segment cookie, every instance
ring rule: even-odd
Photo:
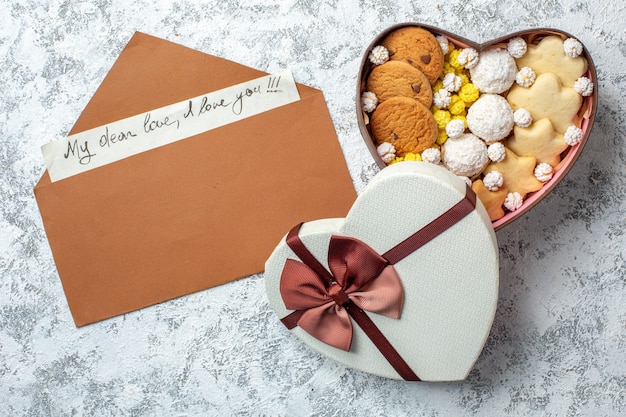
[[[473,134],[466,133],[454,138],[448,138],[443,145],[442,162],[447,169],[457,175],[464,176],[472,178],[480,173],[489,161],[487,147],[483,141]]]
[[[407,26],[393,31],[383,40],[382,44],[389,51],[390,59],[404,61],[412,65],[420,70],[428,77],[430,84],[434,84],[441,74],[443,70],[444,56],[440,45],[433,34],[422,28],[411,26]]]
[[[561,159],[560,154],[569,147],[562,134],[555,131],[550,120],[545,118],[532,123],[528,128],[514,127],[512,137],[507,140],[506,146],[518,155],[525,156],[534,156],[538,163],[546,163],[553,167],[557,166]]]
[[[370,123],[372,134],[378,145],[384,142],[390,143],[395,146],[397,156],[401,157],[410,152],[417,154],[432,146],[437,138],[438,128],[433,116],[428,107],[417,101],[407,97],[393,97],[382,102],[372,114]]]
[[[503,217],[505,214],[503,207],[504,201],[508,193],[508,189],[503,186],[497,191],[491,191],[486,188],[482,180],[478,179],[472,183],[472,189],[485,207],[491,221],[495,221]]]
[[[537,77],[542,74],[547,73],[555,73],[559,78],[562,84],[568,87],[572,87],[578,78],[586,73],[588,65],[586,60],[583,56],[578,56],[574,58],[567,56],[564,49],[564,42],[562,38],[558,36],[547,36],[535,45],[529,43],[526,54],[516,60],[518,68],[527,67],[531,68]]]
[[[496,170],[502,174],[504,181],[504,187],[508,188],[509,193],[518,192],[523,199],[529,193],[539,190],[544,185],[534,175],[534,169],[536,165],[536,158],[533,156],[518,156],[511,150],[505,147],[506,157],[500,162],[492,162],[488,164],[483,172],[485,174]]]
[[[430,108],[433,98],[432,88],[428,79],[422,71],[403,61],[389,61],[379,66],[374,67],[367,80],[367,90],[374,93],[380,103],[392,97],[400,96],[415,99]]]
[[[469,130],[474,134],[488,143],[501,140],[508,136],[514,125],[514,120],[513,111],[506,99],[499,95],[495,94],[484,94],[469,108],[466,118]]]
[[[582,103],[582,97],[572,88],[568,87],[564,87],[558,77],[553,73],[547,72],[538,76],[535,82],[532,86],[527,88],[516,85],[512,87],[507,96],[507,100],[514,111],[520,108],[524,108],[530,112],[533,120],[538,120],[544,118],[548,118],[557,132],[564,133],[569,126],[576,123],[577,115]]]
[[[506,49],[498,48],[492,48],[480,53],[478,63],[470,69],[470,73],[472,82],[482,93],[488,93],[499,94],[508,90],[513,84],[515,80],[517,71],[515,60]]]

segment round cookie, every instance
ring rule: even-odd
[[[371,115],[371,131],[377,145],[386,142],[391,143],[396,148],[396,155],[401,157],[408,153],[420,153],[433,145],[437,137],[438,129],[434,118],[428,107],[417,101],[406,97],[393,97],[382,102]]]
[[[516,62],[506,49],[500,48],[491,48],[480,53],[478,64],[471,68],[470,72],[472,83],[477,87],[480,92],[498,94],[503,93],[509,89],[515,81],[517,72]]]
[[[404,61],[412,65],[422,71],[428,78],[431,85],[435,83],[443,71],[444,56],[440,45],[433,34],[426,30],[418,27],[408,26],[393,31],[382,41],[382,45],[389,51],[390,59]]]
[[[380,102],[396,96],[408,97],[416,100],[428,107],[431,107],[433,96],[430,82],[422,71],[403,61],[386,61],[388,62],[374,68],[368,77],[367,86],[367,90],[374,93]]]

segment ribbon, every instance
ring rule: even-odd
[[[342,236],[332,236],[329,245],[329,259],[330,277],[324,267],[311,266],[297,260],[287,259],[281,276],[280,290],[286,309],[302,311],[297,321],[297,325],[316,338],[332,346],[346,351],[350,350],[353,330],[350,318],[344,307],[349,301],[364,310],[396,319],[400,318],[404,294],[400,280],[393,267],[382,257],[360,240]],[[289,239],[292,246],[298,233],[294,233]]]
[[[328,254],[329,271],[315,258],[300,239],[298,235],[302,223],[295,226],[287,235],[286,242],[300,260],[287,259],[281,275],[280,290],[286,308],[295,311],[280,320],[290,329],[298,326],[322,342],[346,351],[350,350],[353,332],[351,318],[356,322],[403,379],[416,381],[420,380],[369,317],[365,311],[396,319],[400,318],[404,296],[401,282],[393,266],[462,219],[475,208],[476,196],[470,187],[466,187],[466,196],[447,211],[382,255],[378,254],[365,243],[355,238],[333,235],[330,240]]]

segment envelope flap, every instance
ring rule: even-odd
[[[71,130],[70,135],[151,110],[267,75],[267,73],[221,58],[200,52],[190,48],[137,31],[130,40]],[[302,98],[322,91],[298,84],[298,90]]]

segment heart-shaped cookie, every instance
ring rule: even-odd
[[[442,167],[427,163],[401,162],[384,169],[363,189],[345,219],[327,219],[308,222],[292,230],[278,245],[267,261],[264,275],[269,302],[282,322],[313,349],[350,367],[388,378],[431,381],[447,381],[464,379],[480,354],[493,322],[498,296],[498,249],[494,231],[485,208],[463,181]]]
[[[595,67],[588,51],[572,35],[556,29],[536,29],[521,31],[480,44],[432,26],[415,23],[403,23],[388,28],[377,36],[366,49],[359,70],[356,95],[357,122],[365,142],[378,166],[383,169],[393,162],[394,126],[385,125],[378,131],[391,132],[389,138],[376,138],[371,127],[380,120],[397,124],[403,117],[397,114],[378,114],[373,118],[378,99],[368,89],[368,77],[374,68],[395,60],[413,63],[432,77],[434,67],[441,68],[439,79],[432,85],[434,103],[431,110],[438,125],[440,134],[433,146],[445,154],[446,127],[451,117],[466,120],[465,133],[498,131],[502,126],[489,127],[489,123],[503,123],[504,117],[495,116],[484,102],[471,115],[470,110],[478,95],[459,103],[457,98],[468,92],[455,89],[454,83],[468,82],[479,87],[481,97],[495,94],[507,98],[510,111],[520,110],[515,119],[515,130],[525,137],[537,130],[534,123],[554,126],[554,131],[547,140],[550,149],[540,149],[536,156],[531,149],[537,149],[537,140],[531,146],[519,146],[519,140],[513,141],[509,148],[506,141],[514,137],[510,117],[503,131],[511,131],[503,140],[496,138],[508,151],[515,148],[521,158],[535,157],[538,172],[533,172],[543,183],[541,188],[524,196],[512,196],[523,202],[511,203],[508,199],[499,207],[489,207],[492,218],[492,227],[497,230],[527,212],[560,182],[579,156],[590,134],[597,107],[597,80]],[[451,72],[459,76],[459,66],[452,67],[451,52],[443,52],[443,66],[440,51],[433,51],[432,39],[425,41],[418,29],[428,32],[441,43],[450,45],[450,50],[455,50],[454,64],[463,63],[465,71],[461,78],[450,75],[448,79],[443,78]],[[502,199],[490,198],[489,191],[502,193],[493,187],[493,180],[481,195],[486,205],[501,204]],[[471,176],[475,188],[483,184],[485,166],[479,166],[479,174]],[[549,106],[544,103],[557,96],[573,98]],[[555,141],[563,142],[567,141],[562,152],[553,153]],[[479,71],[476,62],[484,55],[490,55],[486,64]],[[465,105],[465,111],[453,111],[454,103]],[[403,139],[399,152],[405,154],[407,140]],[[487,147],[495,138],[483,138]],[[548,92],[544,86],[549,84],[554,92]],[[502,148],[492,151],[504,155]],[[452,101],[445,90],[451,90]],[[411,44],[420,44],[419,48],[412,48]],[[552,152],[545,163],[546,153]],[[515,67],[507,66],[513,60]],[[502,189],[508,189],[505,180]],[[509,177],[519,175],[514,171]],[[467,152],[479,152],[470,148]],[[472,123],[480,125],[473,129]],[[386,145],[377,150],[379,144]],[[532,89],[533,82],[539,83]],[[515,72],[515,80],[510,79]],[[560,115],[552,115],[558,110]],[[508,188],[510,193],[516,190]]]

